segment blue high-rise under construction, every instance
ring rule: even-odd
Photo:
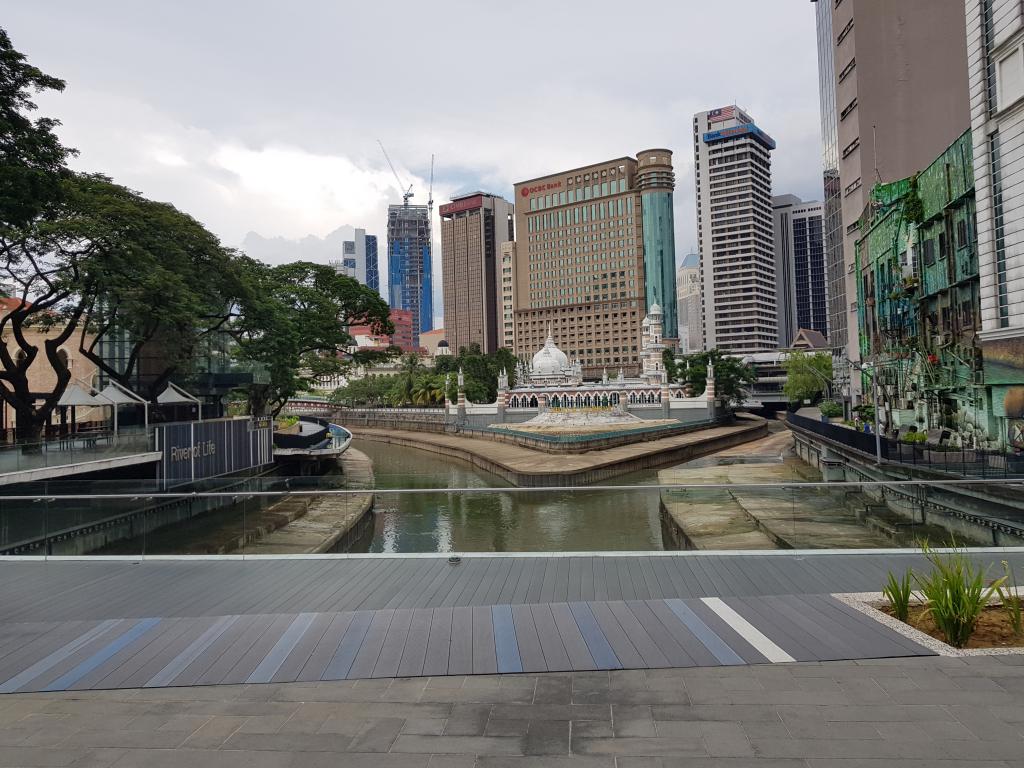
[[[420,333],[433,329],[432,288],[432,268],[429,207],[425,205],[410,205],[407,200],[403,205],[390,205],[388,211],[387,243],[388,251],[388,301],[391,308],[409,310],[413,312],[413,344],[418,347]]]

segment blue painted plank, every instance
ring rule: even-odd
[[[269,682],[307,630],[317,614],[313,613],[302,613],[295,618],[267,655],[247,678],[246,683],[262,683]]]
[[[168,685],[204,651],[212,645],[228,628],[238,620],[239,615],[223,617],[218,620],[148,681],[142,687],[159,687]]]
[[[120,624],[120,620],[112,619],[103,622],[63,646],[3,683],[0,687],[0,693],[8,693],[13,692],[37,677],[43,674],[97,637],[107,632],[115,626]]]
[[[518,673],[524,671],[520,655],[513,620],[511,605],[494,605],[491,609],[497,659],[497,669],[499,673]]]
[[[672,598],[664,601],[680,621],[714,656],[722,665],[741,665],[745,663],[739,655],[680,599]]]
[[[623,669],[622,665],[600,627],[589,605],[583,602],[569,603],[570,609],[592,657],[598,669]]]
[[[130,629],[105,647],[54,681],[43,690],[48,691],[55,691],[64,690],[75,683],[94,669],[112,657],[118,652],[142,636],[151,629],[160,623],[161,619],[157,618],[147,618],[139,621]]]
[[[321,676],[320,680],[338,680],[345,679],[353,663],[368,630],[373,617],[373,611],[358,611],[353,614],[352,620],[336,652]]]

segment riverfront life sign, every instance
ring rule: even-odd
[[[187,422],[156,426],[159,449],[162,453],[161,466],[161,478],[166,486],[252,470],[273,462],[272,425],[269,419],[233,419],[229,418],[198,422]]]
[[[216,443],[210,439],[185,448],[172,448],[170,452],[170,459],[172,462],[177,461],[184,461],[203,456],[210,456],[216,454]]]

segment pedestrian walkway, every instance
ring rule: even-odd
[[[827,595],[771,597],[637,600],[372,610],[332,613],[262,614],[191,618],[151,618],[4,625],[0,644],[0,693],[100,689],[508,673],[673,668],[934,655],[930,651]]]

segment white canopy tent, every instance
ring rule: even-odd
[[[110,381],[106,387],[98,393],[98,397],[103,397],[109,402],[113,404],[114,412],[115,434],[117,431],[117,410],[120,405],[125,405],[129,404],[138,405],[142,405],[144,409],[144,427],[148,432],[148,409],[149,405],[148,401],[113,381]]]
[[[202,422],[202,402],[196,397],[192,395],[182,388],[169,381],[164,391],[159,394],[156,401],[160,404],[174,404],[195,403],[198,408],[198,420]]]

